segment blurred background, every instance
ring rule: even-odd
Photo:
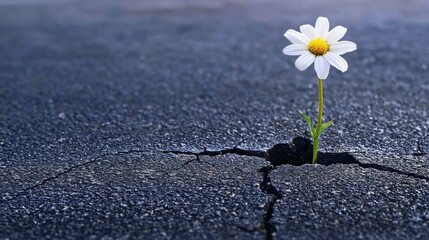
[[[87,156],[83,149],[97,150],[138,148],[145,149],[197,149],[230,147],[238,143],[247,148],[267,148],[278,142],[284,142],[297,135],[308,135],[307,127],[297,111],[316,114],[317,98],[317,85],[313,68],[301,73],[294,66],[295,58],[282,55],[282,49],[290,43],[282,36],[287,29],[298,29],[301,24],[313,24],[318,16],[328,16],[332,26],[343,25],[349,29],[345,39],[357,42],[358,51],[345,55],[350,67],[344,75],[332,68],[325,86],[325,117],[337,122],[326,134],[321,151],[391,151],[397,153],[413,153],[428,131],[428,107],[429,83],[428,79],[429,1],[318,0],[289,1],[281,0],[155,0],[120,0],[0,0],[0,37],[1,125],[4,154],[21,156],[34,155],[44,158],[54,158],[52,151],[65,156],[72,155]],[[51,149],[39,149],[50,145]]]
[[[0,5],[6,9],[2,13],[3,18],[11,19],[15,14],[15,19],[20,19],[24,16],[17,16],[11,8],[18,8],[30,5],[32,9],[21,10],[29,12],[28,19],[49,17],[72,21],[94,20],[98,18],[115,17],[122,14],[129,17],[146,13],[155,12],[182,11],[224,11],[233,10],[238,15],[242,14],[255,19],[268,21],[295,18],[299,20],[306,19],[313,15],[325,15],[338,20],[344,21],[363,22],[397,19],[408,21],[426,22],[429,18],[427,12],[429,8],[429,1],[421,0],[402,1],[398,0],[389,1],[385,0],[378,1],[362,0],[357,1],[351,0],[326,0],[322,1],[310,0],[297,1],[277,0],[158,0],[154,1],[148,0],[123,0],[119,1],[111,0],[1,0]],[[42,12],[37,13],[34,8],[47,8],[44,15]],[[56,9],[49,13],[48,9]]]

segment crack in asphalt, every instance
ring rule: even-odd
[[[358,160],[353,156],[348,153],[344,152],[345,153],[320,153],[320,157],[318,161],[319,164],[327,166],[335,164],[355,164],[362,168],[369,169],[375,169],[375,170],[398,174],[417,179],[429,181],[429,177],[428,177],[414,173],[409,172],[400,170],[390,167],[378,164],[370,163],[363,163]]]
[[[201,152],[177,151],[162,151],[165,153],[192,155],[196,157],[182,165],[182,167],[194,161],[200,162],[200,156],[218,156],[228,154],[234,154],[242,156],[251,156],[263,158],[271,164],[258,170],[262,173],[262,179],[259,185],[261,190],[265,193],[271,195],[270,199],[264,206],[264,212],[261,223],[261,227],[255,229],[263,229],[265,232],[265,240],[272,240],[276,231],[276,227],[271,221],[274,211],[274,206],[277,201],[283,197],[280,191],[275,188],[272,184],[269,175],[272,170],[281,165],[287,165],[300,166],[306,164],[311,164],[312,158],[312,145],[311,140],[301,137],[295,137],[290,143],[284,144],[277,144],[265,151],[257,150],[245,150],[237,147],[212,151],[205,150]],[[365,163],[360,162],[348,152],[336,153],[323,153],[319,152],[317,164],[327,166],[335,164],[354,164],[362,168],[379,170],[402,175],[418,179],[429,181],[429,178],[418,174],[408,172],[377,164]]]
[[[25,188],[18,192],[13,196],[9,198],[1,200],[0,202],[5,202],[13,200],[21,196],[25,195],[29,192],[48,183],[65,175],[75,170],[92,164],[96,162],[104,157],[111,156],[115,156],[127,154],[138,153],[148,153],[148,151],[138,150],[133,149],[133,150],[122,151],[118,151],[113,153],[106,153],[98,155],[87,161],[79,164],[77,164],[65,169],[62,171],[54,175],[55,176],[48,177],[33,185],[29,187]]]
[[[262,178],[259,184],[261,191],[272,197],[264,204],[264,213],[262,217],[261,224],[257,229],[262,229],[265,233],[265,240],[273,240],[276,231],[276,227],[271,221],[274,211],[274,206],[278,200],[283,197],[280,191],[273,185],[269,176],[272,170],[281,165],[287,165],[300,166],[306,164],[311,164],[312,150],[312,145],[311,140],[301,137],[295,137],[290,143],[282,144],[277,144],[265,151],[259,150],[247,150],[236,147],[210,151],[206,150],[200,152],[182,151],[161,151],[161,153],[165,153],[189,155],[196,157],[184,163],[182,167],[196,161],[200,162],[200,156],[207,156],[211,157],[229,154],[233,154],[241,156],[246,156],[263,158],[271,164],[258,170],[262,174]],[[362,163],[348,152],[341,153],[319,153],[317,164],[328,166],[335,164],[355,164],[362,168],[372,169],[394,173],[422,180],[429,181],[429,177],[424,176],[377,164],[367,163]],[[125,151],[119,151],[112,153],[106,153],[98,155],[88,161],[74,165],[50,177],[44,179],[32,186],[26,188],[17,193],[13,196],[1,201],[4,202],[9,201],[25,195],[33,190],[46,184],[71,172],[94,163],[105,157],[123,155],[135,153],[152,153],[149,151],[137,150],[133,149]],[[418,151],[422,153],[419,142]],[[422,141],[428,136],[425,136]]]
[[[268,202],[264,206],[264,213],[261,222],[261,226],[254,229],[262,229],[265,233],[265,240],[272,240],[274,236],[276,230],[275,226],[271,223],[271,219],[273,215],[274,210],[274,206],[277,201],[282,198],[282,194],[271,184],[271,180],[269,174],[275,167],[271,165],[264,167],[259,170],[262,174],[262,178],[259,184],[260,189],[266,194],[270,195],[271,197]],[[161,153],[167,153],[188,155],[192,155],[197,158],[185,162],[182,166],[188,165],[192,162],[196,161],[200,162],[200,156],[219,156],[229,154],[235,154],[241,156],[247,156],[263,158],[267,159],[267,151],[253,150],[247,150],[236,147],[225,149],[214,151],[205,150],[201,152],[179,151],[164,151]]]
[[[311,154],[312,145],[310,140],[304,138],[298,137],[293,139],[291,143],[287,144],[277,144],[272,148],[267,151],[267,161],[268,161],[275,166],[284,165],[289,165],[300,166],[306,164],[311,164],[311,160],[312,152]],[[335,164],[355,164],[362,168],[388,172],[403,175],[417,179],[429,181],[429,177],[418,174],[400,170],[390,167],[378,164],[370,163],[363,163],[358,160],[348,152],[334,153],[325,153],[319,152],[318,155],[317,163],[321,165],[327,166]]]
[[[277,201],[283,197],[280,191],[278,191],[276,187],[272,185],[271,179],[269,176],[270,172],[276,168],[271,165],[269,166],[263,167],[258,171],[262,173],[262,179],[260,183],[260,189],[266,194],[271,195],[271,199],[265,204],[264,208],[265,212],[262,217],[261,226],[265,233],[265,240],[272,240],[276,231],[276,227],[271,221],[274,211],[274,206]]]
[[[200,162],[200,157],[203,156],[219,156],[229,154],[235,154],[241,156],[251,156],[263,158],[266,158],[266,151],[252,150],[247,150],[236,147],[233,148],[225,149],[214,151],[205,150],[201,152],[179,151],[162,151],[162,153],[182,154],[185,155],[192,155],[196,157],[195,159],[187,161],[182,165],[184,166],[194,161],[196,161]]]
[[[375,169],[380,171],[384,171],[392,173],[395,173],[422,180],[425,180],[429,182],[429,177],[425,177],[425,176],[400,170],[385,166],[377,164],[362,163],[358,162],[357,165],[363,168]]]

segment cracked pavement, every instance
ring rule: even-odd
[[[306,0],[299,3],[271,0],[266,2],[233,0],[211,1],[110,1],[0,1],[0,233],[0,239],[142,239],[429,239],[429,61],[427,1],[325,1]],[[322,135],[319,165],[304,164],[306,157],[297,145],[282,145],[287,152],[275,155],[273,145],[288,142],[296,136],[308,136],[306,123],[301,119],[298,109],[316,115],[317,85],[313,70],[300,72],[294,68],[294,58],[281,55],[288,42],[282,35],[289,28],[297,29],[301,24],[314,22],[319,14],[329,17],[332,25],[344,25],[349,29],[345,39],[357,42],[358,51],[345,55],[350,70],[343,74],[333,69],[325,85],[325,119],[335,119],[335,124]]]

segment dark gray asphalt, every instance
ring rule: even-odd
[[[415,0],[403,4],[399,1],[325,2],[305,1],[300,4],[282,1],[226,1],[120,1],[67,1],[60,3],[45,1],[35,4],[11,4],[9,0],[0,2],[0,239],[47,238],[209,238],[306,238],[429,239],[429,136],[429,65],[428,2]],[[256,151],[270,149],[275,143],[285,143],[295,136],[308,136],[305,124],[297,111],[302,110],[315,116],[317,101],[317,84],[313,69],[301,73],[293,66],[294,58],[282,55],[282,50],[288,43],[283,34],[287,29],[314,22],[318,15],[329,16],[333,26],[341,24],[349,28],[345,39],[357,42],[358,50],[345,56],[351,67],[344,75],[333,69],[325,85],[325,119],[335,119],[335,124],[322,137],[321,149],[327,162],[353,160],[353,164],[327,164],[265,168],[269,163],[262,158],[229,154],[215,157],[201,156],[201,162],[191,160],[196,156],[162,152],[175,151],[194,152],[231,150],[235,147]]]
[[[260,175],[257,170],[266,164],[263,160],[231,156],[225,157],[211,157],[209,162],[202,159],[203,163],[199,164],[194,163],[183,166],[187,161],[196,160],[191,156],[178,156],[167,154],[145,154],[135,153],[103,157],[96,162],[30,191],[26,194],[2,204],[3,212],[1,219],[6,224],[2,229],[2,235],[17,238],[47,237],[52,238],[97,238],[109,237],[117,239],[140,238],[156,239],[163,238],[208,238],[263,239],[263,231],[250,231],[260,226],[268,196],[259,190]]]
[[[273,224],[278,227],[277,236],[282,239],[329,239],[333,238],[340,239],[426,239],[429,235],[428,222],[429,212],[428,208],[429,188],[428,159],[403,158],[395,160],[401,161],[400,165],[390,166],[397,170],[422,173],[426,176],[426,180],[408,176],[402,173],[381,170],[373,168],[365,168],[355,165],[344,165],[336,164],[328,166],[318,165],[305,165],[301,167],[282,166],[270,173],[274,185],[283,192],[283,198],[276,203],[274,210]],[[379,159],[386,156],[365,156],[366,161],[380,163]],[[389,156],[386,160],[391,161],[396,158]]]

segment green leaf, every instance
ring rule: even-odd
[[[328,122],[327,122],[323,124],[322,124],[320,132],[321,133],[327,128],[333,124],[335,122],[332,120]]]
[[[311,136],[313,137],[315,133],[315,131],[310,117],[303,112],[300,112],[301,116],[305,119],[308,124],[310,131]]]

